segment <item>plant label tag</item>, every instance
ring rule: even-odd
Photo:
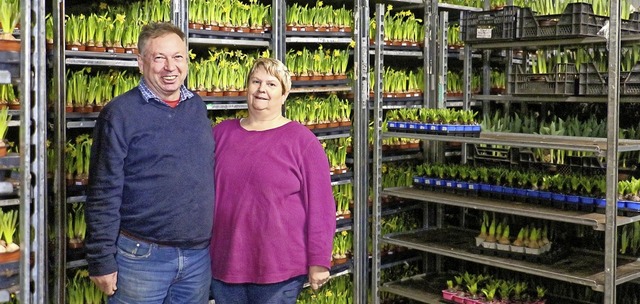
[[[488,39],[492,38],[492,28],[490,27],[478,27],[476,31],[476,37],[479,39]]]

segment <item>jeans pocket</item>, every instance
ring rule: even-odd
[[[121,234],[120,234],[117,242],[118,254],[128,258],[135,259],[144,259],[149,257],[153,249],[156,245],[131,239]]]

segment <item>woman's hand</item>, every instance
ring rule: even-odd
[[[308,280],[313,291],[317,290],[321,287],[328,281],[330,276],[329,269],[321,266],[310,266],[308,274]]]

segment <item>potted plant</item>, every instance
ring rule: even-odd
[[[67,219],[67,247],[70,249],[78,249],[84,247],[84,241],[86,233],[86,225],[84,209],[84,205],[79,203],[72,205],[72,211],[68,212]]]
[[[78,15],[70,15],[66,17],[65,27],[66,25],[65,33],[66,49],[73,51],[86,51],[86,29],[87,27],[84,13]]]
[[[0,51],[19,52],[21,47],[20,44],[20,40],[18,40],[13,36],[13,32],[20,20],[20,0],[0,0],[0,21],[2,32],[0,36]]]
[[[10,115],[8,111],[8,107],[5,107],[0,109],[0,157],[6,156],[8,147],[8,145],[6,141],[6,135],[12,116],[13,115]]]

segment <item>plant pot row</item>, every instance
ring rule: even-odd
[[[479,183],[471,183],[462,181],[448,180],[428,177],[416,176],[413,179],[414,188],[435,191],[440,191],[465,195],[480,196],[513,201],[517,201],[556,207],[556,208],[568,210],[578,210],[588,212],[599,212],[603,213],[606,207],[606,200],[603,198],[596,198],[592,197],[535,190]],[[640,202],[623,200],[617,200],[617,206],[620,214],[635,215],[640,212]]]
[[[293,25],[286,25],[286,32],[351,32],[352,30],[350,26],[315,26],[309,25],[311,26]]]
[[[74,51],[89,52],[109,53],[120,54],[139,54],[137,47],[111,47],[95,46],[91,46],[76,44],[67,44],[65,47],[66,50]]]
[[[513,304],[517,303],[522,304],[545,304],[547,300],[542,300],[522,301],[518,302],[497,300],[489,301],[485,298],[480,296],[475,296],[469,295],[463,292],[455,291],[451,291],[444,289],[446,290],[442,290],[442,298],[449,303],[468,304]]]
[[[253,26],[255,27],[245,26],[224,26],[191,22],[189,22],[188,27],[194,30],[205,30],[217,32],[226,32],[249,33],[255,33],[259,34],[267,32],[271,30],[271,27]]]
[[[481,131],[481,126],[476,124],[472,125],[452,124],[427,123],[417,122],[399,122],[391,121],[387,123],[388,131],[415,133],[459,136],[478,137]]]

